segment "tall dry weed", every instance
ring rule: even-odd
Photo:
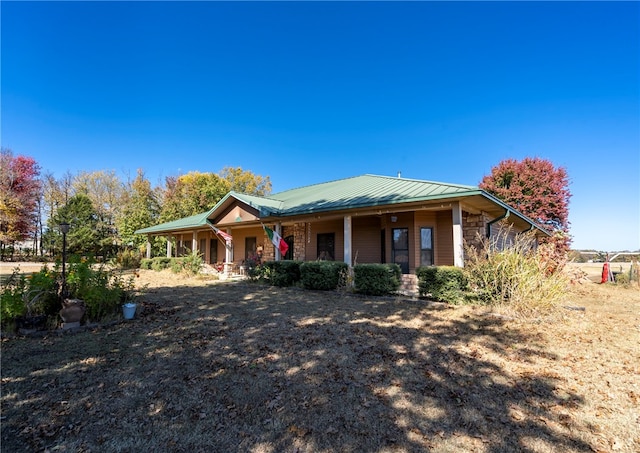
[[[480,247],[467,246],[465,270],[471,290],[481,303],[497,307],[521,317],[528,317],[551,313],[562,301],[567,291],[567,279],[561,271],[562,264],[555,261],[551,263],[552,256],[545,246],[538,247],[535,237],[532,233],[515,234],[506,227],[490,238],[479,238]]]

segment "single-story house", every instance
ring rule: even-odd
[[[343,261],[350,265],[365,263],[398,263],[405,274],[413,274],[420,265],[464,265],[464,241],[473,243],[480,235],[489,236],[494,234],[500,221],[508,222],[515,232],[534,230],[538,236],[549,234],[532,220],[479,187],[367,174],[359,176],[301,187],[263,197],[244,194],[231,191],[207,212],[139,230],[135,233],[167,237],[167,256],[180,256],[197,250],[208,264],[225,263],[228,272],[239,268],[246,260],[261,251],[263,260],[291,259],[305,261],[322,259]],[[263,226],[267,226],[279,234],[289,246],[285,256],[269,240]],[[146,256],[150,258],[151,246],[148,242]]]

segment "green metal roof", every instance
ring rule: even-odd
[[[476,195],[480,195],[505,208],[534,225],[533,221],[477,187],[403,178],[372,175],[367,174],[288,190],[265,197],[230,192],[209,211],[185,218],[138,230],[138,234],[149,234],[197,228],[207,225],[207,219],[232,197],[258,210],[260,217],[284,217],[357,208],[373,207],[403,203],[417,202]]]
[[[145,228],[135,231],[136,234],[145,234],[188,229],[199,227],[206,225],[208,216],[211,211],[206,211],[208,212],[198,214],[180,219]]]
[[[464,195],[477,194],[481,191],[476,187],[393,177],[370,175],[364,175],[297,188],[271,195],[270,198],[282,201],[282,208],[272,212],[272,215],[285,216],[364,207],[372,207],[391,204],[425,201]]]

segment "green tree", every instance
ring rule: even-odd
[[[263,177],[248,170],[244,170],[240,167],[225,167],[219,174],[219,176],[228,182],[231,190],[241,193],[259,196],[266,196],[270,194],[272,188],[270,178],[269,176]]]
[[[48,223],[48,230],[46,234],[46,238],[48,247],[55,250],[59,253],[62,248],[62,235],[59,231],[59,225],[64,222],[70,223],[70,229],[67,235],[67,251],[71,254],[86,254],[97,255],[102,252],[101,248],[104,238],[100,236],[100,232],[97,227],[98,223],[98,216],[89,197],[86,194],[80,193],[71,197],[66,205],[59,208],[54,216],[50,217]]]
[[[105,171],[101,170],[92,172],[81,172],[73,179],[73,185],[76,194],[83,193],[87,195],[91,201],[96,213],[97,219],[96,229],[100,238],[100,248],[106,252],[114,249],[119,240],[116,224],[116,220],[120,215],[120,211],[123,205],[122,200],[124,190],[122,182],[116,175],[114,171]]]
[[[142,169],[138,169],[136,178],[127,185],[123,198],[123,205],[117,223],[120,239],[125,246],[131,245],[135,248],[139,248],[144,245],[147,239],[142,236],[134,234],[136,230],[153,225],[158,222],[160,207],[156,195]]]

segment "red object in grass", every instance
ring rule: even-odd
[[[601,283],[607,283],[609,280],[609,262],[605,262],[603,266],[602,276],[601,279]]]

